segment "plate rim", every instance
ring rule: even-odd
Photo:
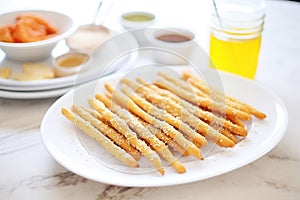
[[[74,87],[72,86],[68,87],[66,87],[54,89],[38,91],[11,91],[1,90],[0,88],[0,98],[17,99],[40,99],[51,98],[61,96],[69,91]]]

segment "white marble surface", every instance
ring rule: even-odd
[[[286,134],[280,143],[266,155],[252,163],[231,172],[199,182],[175,186],[156,188],[131,188],[107,185],[91,181],[77,175],[67,170],[56,162],[46,150],[41,141],[39,128],[42,118],[47,110],[56,99],[26,100],[0,99],[0,199],[6,200],[27,199],[59,200],[64,199],[110,200],[129,199],[178,199],[182,200],[203,199],[254,199],[295,200],[300,198],[300,147],[299,142],[300,94],[299,90],[300,82],[300,3],[281,1],[267,1],[267,16],[261,51],[260,62],[256,80],[270,88],[282,99],[288,110],[289,122]],[[117,1],[116,12],[128,9],[141,9],[146,7],[153,12],[161,11],[159,16],[162,24],[167,25],[173,22],[172,17],[183,17],[176,21],[180,25],[192,26],[199,35],[205,35],[201,28],[206,25],[205,19],[199,20],[199,27],[196,18],[190,16],[197,16],[197,1],[187,0],[185,1],[175,1],[172,12],[166,18],[163,11],[170,10],[169,1],[165,1],[158,7],[158,1],[147,1],[136,8],[132,3],[132,7],[120,6],[123,2]],[[81,18],[77,12],[81,4],[84,4],[86,9],[93,9],[98,2],[89,0],[85,2],[73,1],[74,9],[70,10],[67,3],[72,2],[66,0],[41,2],[32,0],[31,1],[1,0],[0,13],[14,8],[13,3],[17,2],[18,8],[37,7],[65,10],[76,17],[80,23],[85,23],[94,15],[87,11],[86,18]],[[57,8],[58,1],[62,3],[61,7]],[[184,22],[191,17],[192,21]],[[178,12],[183,8],[184,12]],[[201,11],[206,12],[202,7]]]

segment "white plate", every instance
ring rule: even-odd
[[[92,54],[92,61],[85,71],[81,72],[80,75],[76,75],[57,78],[45,80],[27,81],[18,81],[11,79],[0,79],[0,89],[4,90],[21,91],[46,90],[57,88],[65,87],[76,84],[80,84],[97,78],[101,76],[106,75],[119,70],[120,71],[125,70],[130,67],[137,58],[138,54],[137,51],[132,52],[132,50],[138,49],[138,44],[135,38],[131,34],[124,32],[125,33],[116,34],[110,39],[102,45],[95,50]],[[22,63],[13,61],[5,58],[4,52],[0,52],[0,67],[11,67],[14,72],[21,72]],[[53,51],[54,57],[66,52],[67,52],[64,40]],[[47,66],[52,66],[51,62],[53,58],[52,55],[50,58],[36,62],[44,63]]]
[[[43,143],[53,157],[62,165],[71,171],[89,179],[109,184],[124,186],[137,187],[167,186],[192,182],[201,180],[216,176],[233,170],[243,166],[261,157],[275,147],[284,135],[287,125],[287,112],[283,103],[273,92],[256,82],[233,75],[225,73],[220,73],[222,83],[227,94],[240,99],[267,113],[267,118],[263,121],[254,119],[251,125],[248,136],[233,148],[224,149],[216,146],[212,151],[207,152],[203,161],[189,157],[188,159],[179,158],[188,170],[185,174],[178,174],[170,167],[166,167],[166,172],[164,176],[159,175],[155,170],[150,171],[146,164],[139,162],[143,168],[138,170],[124,167],[108,154],[92,140],[87,139],[84,133],[76,129],[61,113],[61,108],[64,107],[70,108],[73,103],[76,104],[87,105],[87,99],[93,96],[95,92],[104,91],[102,85],[105,81],[114,84],[125,74],[117,74],[105,77],[98,81],[93,81],[83,85],[67,93],[53,104],[44,116],[41,126],[41,134]],[[151,79],[155,78],[150,73],[146,72],[139,75],[147,75]],[[188,68],[177,68],[180,70]]]
[[[19,99],[40,99],[57,97],[61,96],[69,91],[74,87],[72,86],[70,87],[68,87],[50,90],[36,91],[12,91],[0,90],[0,98]]]

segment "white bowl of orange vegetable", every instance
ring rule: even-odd
[[[20,61],[35,61],[44,59],[50,56],[52,51],[59,41],[64,39],[73,33],[77,29],[72,19],[68,16],[64,14],[52,11],[40,10],[24,10],[22,11],[16,11],[0,15],[0,49],[5,53],[7,58],[10,59]]]

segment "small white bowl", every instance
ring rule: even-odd
[[[154,28],[148,29],[145,34],[146,38],[150,44],[149,46],[155,48],[154,54],[154,58],[158,63],[172,65],[183,65],[188,63],[188,61],[192,54],[193,50],[195,46],[195,40],[194,42],[195,34],[189,30],[182,28],[178,28],[172,27],[170,28],[158,28],[160,29]]]
[[[85,25],[78,27],[78,28],[73,34],[66,38],[66,43],[72,51],[79,51],[85,53],[90,53],[96,49],[114,34],[110,29],[106,27],[101,25],[89,24],[90,25]]]
[[[44,59],[50,56],[53,49],[57,44],[60,40],[64,39],[73,33],[77,29],[72,19],[68,16],[64,14],[56,12],[43,10],[23,10],[21,11],[17,11],[4,14],[0,15],[0,26],[15,24],[15,20],[18,16],[26,14],[39,16],[45,19],[50,23],[57,28],[59,33],[55,36],[48,39],[35,42],[21,43],[16,43],[0,42],[0,49],[3,50],[7,58],[14,60],[26,62],[24,61],[35,61],[39,60]]]
[[[141,47],[147,44],[147,40],[145,38],[145,31],[147,28],[152,27],[155,23],[156,19],[154,14],[147,12],[135,11],[137,12],[128,12],[121,15],[121,22],[122,26],[134,36],[137,40]]]
[[[74,75],[86,70],[86,69],[92,61],[92,56],[81,52],[70,52],[61,55],[55,58],[54,58],[52,63],[56,77],[60,77]]]

